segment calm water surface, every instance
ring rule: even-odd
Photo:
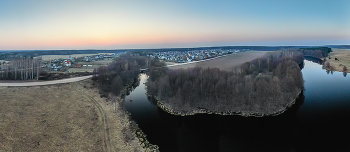
[[[161,151],[231,151],[240,152],[255,151],[260,152],[264,151],[269,152],[273,151],[280,152],[319,151],[350,151],[350,122],[350,76],[345,78],[342,72],[327,73],[319,64],[305,60],[305,65],[302,71],[305,82],[305,91],[299,97],[294,105],[281,115],[261,118],[236,116],[205,115],[205,114],[183,117],[170,115],[158,108],[155,101],[147,97],[144,83],[148,80],[145,74],[140,75],[141,83],[125,99],[125,107],[131,114],[132,118],[138,123],[140,128],[147,134],[147,137],[150,142],[159,146]]]

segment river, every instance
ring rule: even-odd
[[[125,97],[125,107],[131,114],[132,119],[136,121],[139,126],[147,136],[147,138],[151,143],[159,146],[161,151],[230,151],[245,152],[249,151],[268,152],[277,151],[275,152],[323,151],[350,151],[350,126],[348,122],[350,117],[350,78],[344,76],[342,72],[326,72],[319,63],[317,63],[306,60],[302,71],[305,82],[305,91],[300,95],[295,104],[281,115],[260,118],[254,117],[230,116],[213,115],[203,114],[183,117],[171,115],[158,108],[155,101],[146,97],[146,87],[144,84],[147,80],[147,75],[143,74],[140,75],[140,85],[133,90],[129,95]]]

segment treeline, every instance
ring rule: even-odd
[[[31,58],[43,55],[63,55],[80,54],[93,54],[102,52],[107,53],[116,53],[125,52],[129,50],[35,50],[27,51],[23,50],[25,51],[12,51],[0,54],[0,60],[11,60],[23,58]]]
[[[314,57],[319,58],[327,57],[330,52],[332,52],[332,49],[328,47],[316,47],[312,48],[301,48],[297,50],[302,53],[306,56],[310,56]]]
[[[37,79],[39,78],[40,70],[40,66],[41,58],[22,58],[20,59],[12,60],[7,63],[3,62],[4,63],[0,63],[0,80],[20,80]]]
[[[94,69],[94,73],[93,80],[97,82],[98,82],[100,90],[101,90],[100,94],[105,94],[110,92],[116,95],[119,95],[121,91],[125,86],[129,85],[135,81],[137,81],[139,73],[141,68],[145,68],[149,67],[150,63],[150,59],[147,57],[128,53],[126,54],[121,56],[107,66],[101,66],[96,69]]]
[[[147,83],[147,88],[148,94],[156,97],[165,105],[170,106],[174,113],[181,114],[187,114],[200,109],[205,109],[212,112],[218,113],[230,111],[241,112],[250,112],[262,114],[272,114],[283,109],[295,99],[303,87],[303,79],[301,71],[298,64],[303,61],[303,55],[298,52],[283,51],[279,52],[269,53],[265,56],[243,64],[242,66],[231,71],[222,71],[217,68],[210,68],[204,69],[199,67],[186,69],[166,70],[156,76],[151,75]],[[152,73],[152,68],[149,72]]]

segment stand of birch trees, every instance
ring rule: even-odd
[[[39,79],[40,69],[41,58],[37,57],[33,57],[35,58],[23,58],[15,60],[9,61],[8,63],[2,62],[0,68],[0,80],[20,80]]]

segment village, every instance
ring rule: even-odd
[[[75,57],[63,58],[48,60],[42,60],[41,70],[43,71],[47,71],[54,72],[56,71],[72,73],[77,72],[93,72],[94,68],[96,68],[103,65],[107,65],[114,60],[114,58],[118,56],[116,53],[105,53],[107,54],[100,53],[100,54],[84,56],[82,57]]]
[[[197,49],[199,50],[183,51],[177,51],[157,52],[153,54],[155,55],[147,55],[151,57],[151,58],[155,58],[156,57],[167,62],[171,62],[182,63],[188,62],[197,61],[210,58],[221,56],[228,54],[233,54],[235,53],[249,51],[249,49],[238,50],[234,49]]]
[[[2,60],[0,64],[0,70],[2,74],[9,73],[14,73],[22,71],[26,71],[39,74],[41,70],[42,71],[48,73],[91,73],[97,68],[101,66],[106,66],[113,61],[122,54],[127,52],[122,52],[118,53],[109,53],[87,54],[58,55],[49,55],[43,56],[33,57],[33,59],[24,59],[13,61],[8,61]],[[241,52],[249,51],[249,49],[229,49],[215,48],[209,49],[198,48],[198,49],[186,51],[161,51],[149,50],[146,54],[151,58],[158,58],[163,61],[177,63],[185,63],[207,59],[222,56],[229,54],[235,54]],[[27,66],[25,65],[30,65],[25,68],[22,66]]]

